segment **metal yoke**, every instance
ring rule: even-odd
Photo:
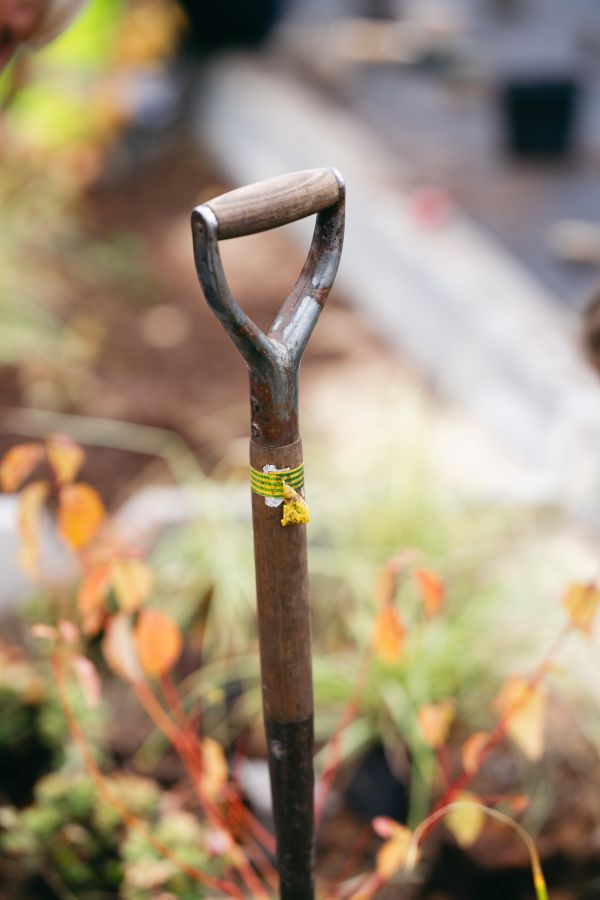
[[[345,192],[343,178],[332,168],[293,173],[232,191],[196,208],[191,217],[197,273],[208,303],[246,361],[250,374],[251,433],[250,464],[261,473],[267,467],[295,469],[303,461],[298,422],[298,373],[301,357],[334,281],[343,247]],[[285,900],[309,900],[314,896],[313,731],[313,702],[306,538],[304,525],[281,527],[281,510],[253,491],[252,506],[263,707],[273,802],[281,896]],[[217,241],[277,227],[317,212],[311,248],[296,284],[283,304],[267,335],[244,313],[230,293],[223,269]]]

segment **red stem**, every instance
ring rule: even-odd
[[[61,706],[72,738],[81,753],[85,768],[92,779],[99,793],[108,805],[115,810],[126,825],[141,832],[145,839],[160,855],[174,863],[181,871],[193,880],[214,889],[220,890],[229,896],[243,899],[243,895],[233,882],[214,878],[181,860],[165,845],[153,836],[144,822],[126,809],[118,798],[114,795],[105,778],[98,768],[89,748],[84,734],[76,718],[68,697],[65,685],[61,649],[54,651],[52,659],[52,666],[57,686]]]

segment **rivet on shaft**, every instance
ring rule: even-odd
[[[258,400],[255,396],[251,396],[250,399],[251,410],[252,414],[256,414],[260,408],[260,404]]]
[[[251,423],[251,434],[252,438],[257,438],[260,436],[261,432],[259,426],[253,423],[252,425]]]

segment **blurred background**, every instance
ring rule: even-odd
[[[535,666],[562,627],[561,593],[568,582],[596,578],[600,514],[600,236],[600,7],[595,0],[237,0],[224,4],[177,0],[91,0],[72,26],[47,48],[19,54],[0,76],[0,449],[66,432],[87,450],[83,477],[98,489],[122,536],[149,554],[157,573],[156,601],[166,602],[190,637],[207,628],[201,670],[193,654],[183,665],[193,702],[209,703],[199,685],[205,676],[231,700],[232,666],[238,693],[231,725],[218,701],[208,724],[224,744],[260,715],[255,645],[252,555],[246,483],[248,414],[247,371],[203,299],[193,266],[189,217],[194,205],[243,184],[297,169],[336,165],[347,183],[346,245],[335,288],[305,354],[301,380],[301,414],[313,524],[310,530],[318,739],[330,738],[352,691],[356,660],[369,644],[377,573],[388,558],[409,548],[442,577],[448,591],[445,618],[398,666],[375,668],[343,750],[347,762],[320,852],[323,871],[336,876],[347,845],[375,814],[419,822],[439,789],[433,754],[411,727],[411,711],[449,696],[457,703],[456,747],[470,730],[486,727],[491,699],[506,675]],[[48,613],[57,590],[70,591],[78,568],[47,517],[43,530],[43,587],[34,584],[18,567],[18,501],[0,495],[1,690],[0,764],[0,802],[35,813],[36,849],[7,847],[4,897],[116,897],[114,884],[96,893],[61,847],[40,849],[56,827],[41,814],[65,785],[36,789],[43,779],[66,771],[55,697],[47,696],[27,627]],[[515,790],[533,797],[524,822],[539,841],[556,900],[600,897],[599,693],[598,645],[575,637],[561,654],[549,701],[544,762],[527,760],[507,746],[485,772],[487,793]],[[313,223],[307,221],[221,245],[232,293],[258,325],[267,328],[303,266]],[[432,898],[531,897],[526,854],[503,834],[491,833],[468,851],[440,836],[419,896]],[[146,724],[98,726],[105,758],[128,765],[148,739]],[[154,888],[119,887],[125,897],[155,897]],[[170,785],[174,777],[166,764],[156,780]],[[126,868],[130,849],[109,852]],[[247,793],[259,791],[249,765]]]

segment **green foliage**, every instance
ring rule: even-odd
[[[455,794],[472,818],[453,815],[450,826],[461,843],[476,840],[481,827],[471,814],[486,802],[463,790],[478,773],[485,756],[507,736],[531,762],[540,760],[544,750],[544,696],[540,684],[556,651],[571,630],[589,639],[600,602],[596,583],[574,583],[562,598],[567,616],[557,639],[528,677],[511,674],[492,705],[496,722],[481,711],[496,691],[501,675],[490,662],[490,653],[508,646],[490,614],[504,596],[503,569],[515,570],[515,543],[508,519],[461,505],[434,485],[421,453],[408,478],[390,474],[385,492],[380,489],[379,464],[362,468],[355,462],[348,471],[359,479],[369,501],[362,501],[349,476],[345,493],[325,471],[319,501],[326,511],[315,537],[315,602],[319,624],[315,668],[318,737],[325,741],[335,732],[342,710],[350,710],[339,746],[335,740],[323,751],[330,775],[341,762],[379,740],[410,769],[410,823],[423,822],[442,781],[444,809]],[[212,729],[210,706],[220,707],[225,742],[231,737],[229,704],[225,701],[234,670],[242,690],[242,722],[254,719],[259,711],[255,654],[233,655],[243,645],[248,648],[249,615],[241,606],[236,617],[226,608],[214,609],[222,568],[211,568],[200,581],[188,579],[185,590],[202,590],[203,607],[213,631],[221,616],[235,622],[222,642],[219,631],[206,645],[205,664],[181,686],[155,677],[169,673],[180,656],[181,632],[168,614],[144,607],[154,579],[145,562],[112,548],[110,560],[94,560],[94,533],[78,538],[89,513],[79,503],[67,538],[79,555],[85,573],[77,595],[78,612],[102,607],[108,575],[120,610],[102,608],[100,620],[82,633],[71,619],[37,627],[35,634],[52,646],[52,668],[63,707],[58,714],[54,694],[20,654],[8,655],[13,671],[4,684],[25,704],[37,703],[47,716],[46,734],[65,752],[62,767],[36,784],[33,802],[23,809],[8,806],[0,809],[0,849],[22,859],[30,872],[53,872],[67,890],[79,897],[116,887],[127,900],[148,900],[160,890],[182,898],[207,895],[197,888],[205,875],[220,875],[233,862],[249,886],[254,875],[234,858],[229,831],[233,821],[215,821],[206,802],[234,802],[224,793],[229,771],[221,746],[204,738],[193,752],[196,724],[202,717],[204,735]],[[127,680],[151,719],[177,752],[197,789],[205,820],[192,816],[175,795],[165,795],[153,781],[122,773],[105,780],[87,748],[94,714],[85,710],[84,695],[90,698],[90,672],[73,682],[85,636],[95,635],[104,627],[103,654],[110,669]],[[83,451],[66,438],[53,437],[44,449],[62,492],[78,486],[72,483],[83,461]],[[388,880],[404,860],[407,829],[396,825],[394,844],[380,850],[375,879]],[[20,485],[40,456],[27,445],[12,450],[3,463],[2,478]],[[472,733],[462,747],[460,764],[453,759],[450,727],[482,726],[493,730]],[[238,518],[221,502],[214,520],[205,515],[217,538],[222,534],[225,510],[233,523]],[[465,548],[465,537],[478,527],[488,544]],[[201,488],[204,498],[223,495],[222,486],[206,480]],[[172,548],[158,554],[164,590]],[[26,717],[13,717],[17,745],[28,728]],[[533,850],[534,872],[540,898],[545,887],[538,858]],[[193,641],[207,624],[197,619],[187,631]],[[175,565],[193,565],[178,545]],[[64,745],[64,717],[75,745]],[[230,565],[239,548],[226,547]],[[178,692],[182,686],[186,710],[182,711]],[[389,560],[380,573],[382,548]],[[338,748],[335,766],[326,756]],[[249,846],[235,849],[251,858]],[[506,819],[505,815],[489,809],[487,814]],[[169,628],[175,639],[164,644]],[[103,745],[95,734],[96,754]],[[368,572],[369,588],[360,580]],[[338,607],[331,614],[332,595]]]
[[[409,753],[412,761],[411,820],[417,822],[428,812],[438,772],[435,750],[425,743],[418,727],[418,710],[449,697],[456,702],[458,725],[469,730],[485,727],[490,715],[488,704],[522,646],[523,636],[513,635],[508,648],[505,631],[497,626],[498,611],[514,601],[514,585],[520,578],[523,595],[534,589],[540,574],[532,570],[524,549],[541,525],[534,515],[519,511],[519,533],[514,530],[515,513],[462,499],[437,472],[426,441],[426,410],[397,403],[398,420],[370,433],[367,448],[359,441],[329,457],[316,456],[307,442],[305,458],[312,522],[308,532],[313,619],[316,738],[325,743],[335,731],[345,707],[356,696],[358,711],[340,741],[345,760],[364,751],[370,743],[382,740],[392,755]],[[195,623],[200,598],[208,598],[202,670],[186,680],[189,706],[199,705],[211,717],[210,692],[235,680],[245,690],[230,712],[229,725],[236,732],[246,722],[260,719],[258,658],[248,651],[255,636],[255,594],[250,523],[244,515],[247,488],[232,480],[226,484],[207,481],[198,487],[198,523],[166,537],[154,557],[160,588],[181,617]],[[395,602],[407,632],[403,652],[392,665],[372,656],[377,603],[372,592],[380,568],[387,559],[408,550],[415,564],[433,568],[445,582],[447,593],[443,614],[427,620],[415,581],[409,576],[403,579]],[[370,660],[358,685],[362,658]]]
[[[49,770],[60,768],[66,760],[73,761],[78,755],[65,735],[64,715],[58,698],[56,686],[45,660],[28,657],[16,647],[0,643],[0,770],[0,802],[8,800],[19,804],[27,800],[36,778]],[[93,741],[94,752],[100,760],[105,758],[107,743],[104,708],[92,709],[88,707],[77,685],[72,683],[69,688],[69,695],[80,720]]]
[[[114,41],[114,34],[124,7],[124,0],[91,0],[70,27],[56,40],[46,48],[38,58],[45,60],[53,60],[63,68],[76,67],[78,72],[82,69],[89,71],[105,68],[110,58],[110,51]]]
[[[123,6],[123,0],[92,0],[70,28],[55,42],[26,60],[27,77],[13,99],[6,115],[6,126],[17,143],[43,151],[53,151],[94,138],[98,132],[97,110],[93,102],[98,80],[110,65],[110,52],[115,39]],[[6,91],[10,84],[10,74],[4,76],[2,85]]]
[[[123,854],[125,881],[122,892],[123,900],[147,900],[155,895],[155,891],[160,889],[184,900],[194,900],[207,895],[201,885],[187,877],[173,862],[160,855],[148,844],[143,835],[131,831],[123,845]],[[178,859],[203,871],[216,874],[221,867],[217,861],[211,861],[203,848],[206,842],[206,834],[196,818],[185,811],[175,810],[164,815],[152,830],[152,834],[177,855]]]
[[[119,831],[112,827],[103,831],[96,826],[95,813],[98,803],[94,785],[88,777],[78,772],[60,770],[40,780],[36,786],[34,802],[23,810],[7,807],[0,809],[0,823],[5,829],[0,835],[0,849],[9,856],[19,857],[30,872],[42,872],[49,868],[72,893],[83,898],[87,892],[115,890],[122,878],[118,862]]]
[[[162,856],[149,844],[142,833],[126,828],[118,811],[101,797],[94,782],[81,771],[64,768],[42,778],[36,786],[33,803],[22,810],[12,807],[0,807],[0,851],[5,857],[18,858],[29,873],[52,871],[67,890],[82,900],[106,893],[117,893],[127,900],[151,900],[159,889],[188,900],[205,895],[201,887],[181,872],[176,863]],[[164,793],[154,780],[122,772],[107,778],[107,787],[128,811],[146,824],[151,834],[176,855],[176,859],[217,875],[223,866],[205,851],[206,833],[195,817],[164,802]]]

